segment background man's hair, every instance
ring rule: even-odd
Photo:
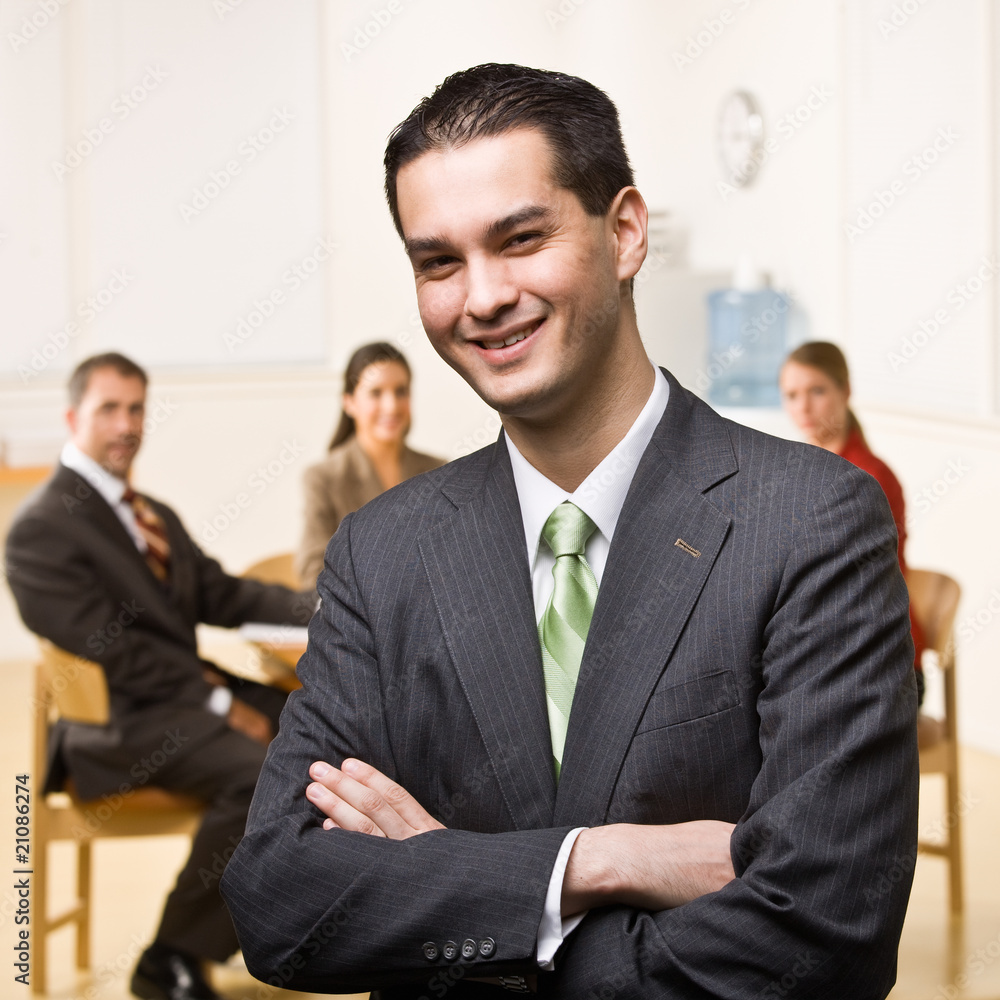
[[[113,368],[120,376],[140,378],[144,386],[148,384],[148,374],[138,365],[118,352],[108,352],[90,357],[79,363],[72,373],[68,382],[68,392],[70,408],[77,409],[88,387],[91,376],[97,370],[105,368]]]
[[[395,226],[402,238],[396,184],[399,169],[426,152],[451,148],[478,138],[497,136],[518,128],[539,130],[547,139],[553,155],[554,183],[575,193],[588,215],[604,215],[619,190],[634,183],[615,105],[605,93],[587,81],[569,75],[510,64],[482,64],[447,77],[428,98],[424,98],[390,136],[385,153],[385,191]]]

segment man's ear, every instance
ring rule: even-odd
[[[65,411],[65,420],[70,432],[71,436],[75,435],[77,428],[77,415],[75,410],[71,407]]]
[[[627,186],[617,194],[609,210],[608,217],[612,223],[616,244],[618,280],[623,281],[633,278],[639,272],[648,251],[647,238],[648,209],[639,191],[634,186]]]

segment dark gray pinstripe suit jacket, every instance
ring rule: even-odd
[[[331,544],[318,586],[322,599],[299,670],[305,689],[290,699],[260,780],[245,839],[226,870],[223,885],[251,972],[294,989],[339,992],[381,987],[383,997],[471,996],[469,977],[530,972],[547,885],[560,842],[571,827],[619,822],[668,823],[707,818],[737,823],[731,850],[737,878],[722,890],[679,908],[653,913],[617,906],[592,911],[557,954],[555,973],[540,976],[539,991],[556,997],[682,998],[787,996],[860,1000],[885,997],[894,979],[897,946],[915,855],[917,780],[914,688],[905,585],[898,570],[894,528],[885,497],[873,479],[827,451],[770,438],[721,418],[671,379],[670,403],[631,485],[612,544],[576,690],[560,784],[554,786],[539,653],[519,507],[504,442],[402,485],[347,519]],[[310,762],[321,758],[336,763],[355,754],[399,781],[450,828],[398,842],[321,828],[317,811],[302,797]],[[464,964],[444,956],[447,941],[476,943],[476,957]]]

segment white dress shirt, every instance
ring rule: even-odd
[[[76,472],[104,498],[124,526],[140,553],[145,556],[148,546],[137,525],[133,507],[122,499],[129,484],[124,480],[111,474],[89,456],[84,453],[73,442],[67,441],[60,454],[61,464]],[[206,704],[208,710],[219,716],[227,716],[232,704],[233,694],[227,687],[217,686],[212,691]]]
[[[510,439],[505,435],[523,520],[527,553],[531,574],[536,623],[541,619],[553,589],[554,556],[547,545],[541,545],[541,533],[545,522],[556,506],[568,500],[585,512],[598,527],[586,545],[585,556],[600,587],[611,543],[620,513],[640,460],[667,406],[670,386],[661,371],[654,366],[655,376],[653,388],[642,410],[625,436],[573,493],[568,493],[543,475],[524,458]],[[537,962],[544,969],[553,969],[556,952],[566,937],[582,921],[583,913],[564,920],[561,915],[562,887],[569,855],[582,827],[569,832],[560,849],[550,882],[538,935]]]

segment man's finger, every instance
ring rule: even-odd
[[[323,810],[343,828],[368,833],[378,833],[391,839],[402,840],[420,831],[411,826],[383,797],[379,791],[357,780],[339,769],[318,761],[310,769],[310,774],[321,787],[331,793],[344,807],[335,802],[328,803],[317,788],[308,797],[318,805],[323,800]]]
[[[324,829],[340,828],[369,835],[386,837],[387,833],[371,818],[353,807],[340,796],[333,792],[325,785],[318,782],[312,782],[306,789],[306,798],[325,814]]]
[[[416,832],[445,828],[425,810],[416,799],[401,786],[370,765],[354,758],[347,758],[342,765],[342,772],[378,793],[387,804],[396,813]]]

